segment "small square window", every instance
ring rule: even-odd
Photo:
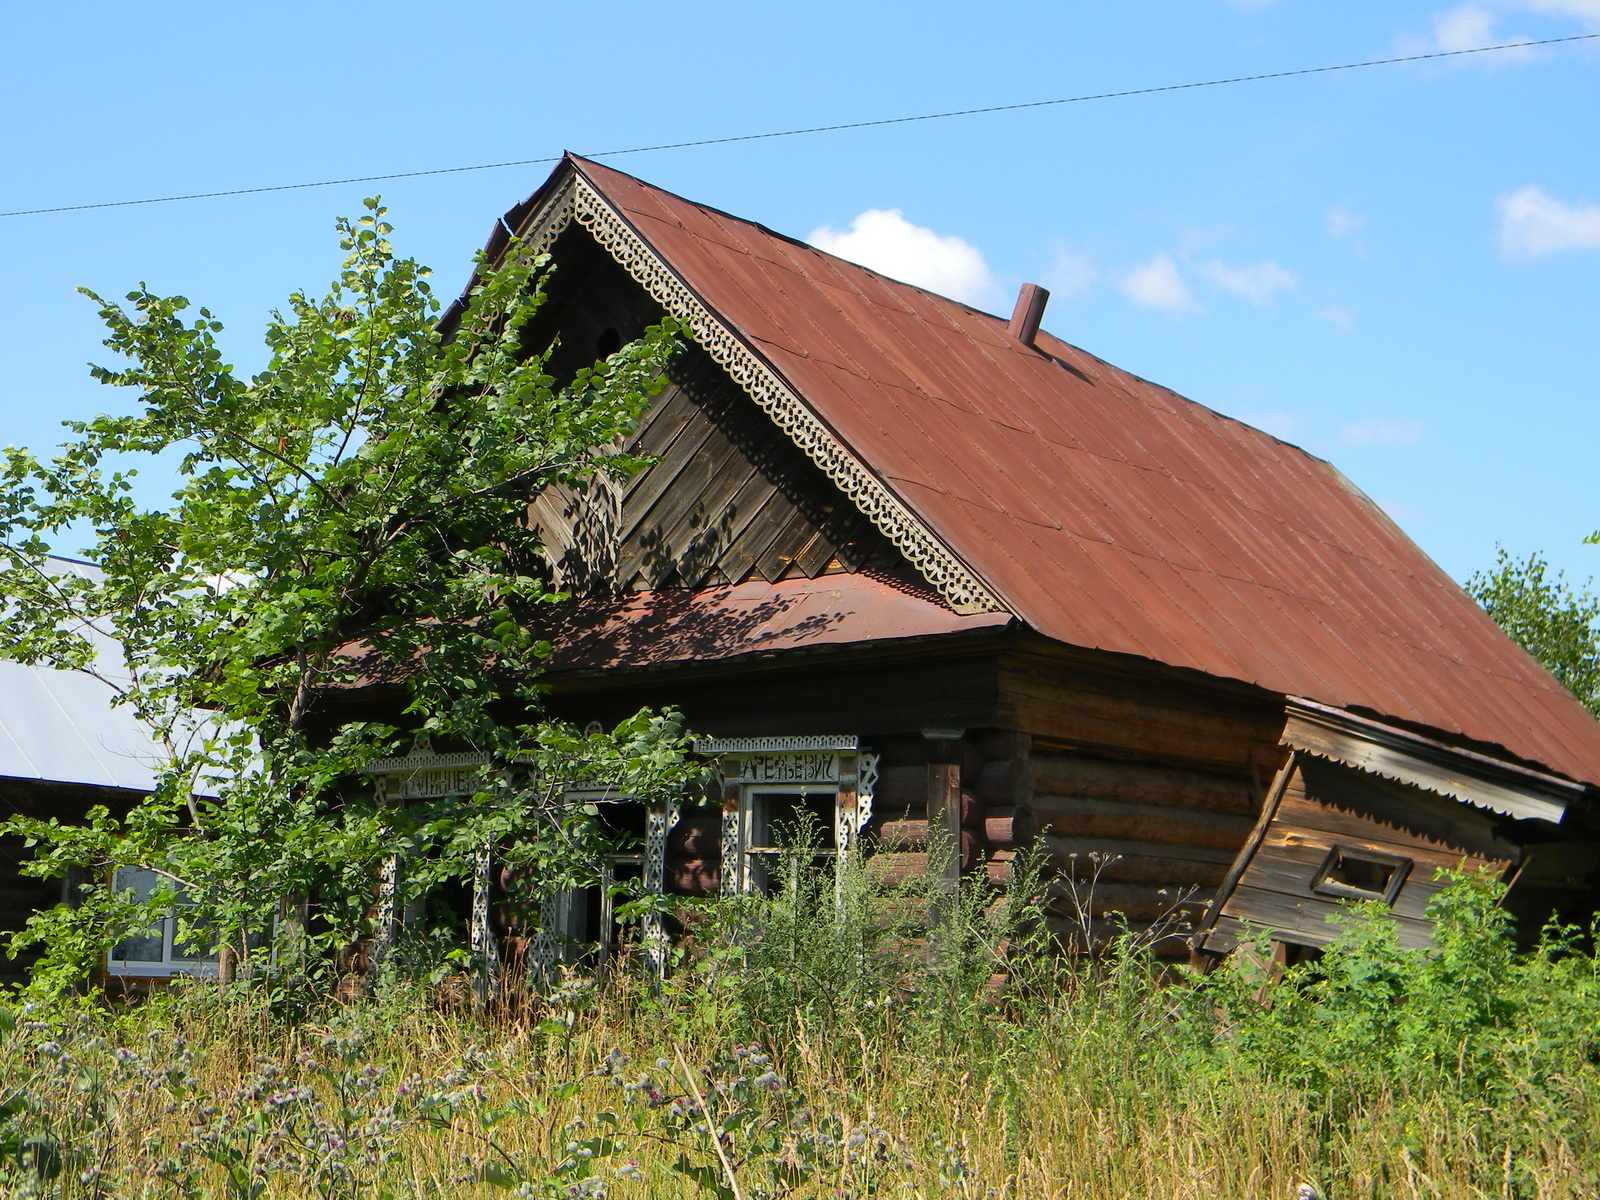
[[[1313,892],[1350,899],[1365,900],[1379,900],[1392,904],[1411,869],[1413,860],[1372,850],[1335,846],[1329,853],[1315,877],[1312,886]]]

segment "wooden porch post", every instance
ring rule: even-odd
[[[929,849],[928,871],[935,881],[936,901],[932,915],[934,925],[941,924],[953,915],[959,888],[961,869],[961,796],[959,743],[965,731],[961,729],[922,729],[928,752],[927,779],[927,810]]]

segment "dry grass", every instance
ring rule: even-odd
[[[1306,1095],[1257,1077],[1230,1077],[1192,1066],[1169,1030],[1161,988],[1081,978],[1010,1009],[932,997],[848,1015],[793,1012],[762,1023],[769,1063],[729,1057],[733,1044],[748,1045],[751,1018],[723,991],[688,986],[660,997],[628,981],[485,1021],[412,998],[325,1009],[308,1021],[288,1024],[251,1005],[199,996],[17,1028],[0,1052],[6,1090],[31,1090],[33,1131],[59,1139],[64,1170],[35,1189],[19,1174],[10,1194],[81,1196],[511,1195],[483,1180],[484,1163],[517,1164],[533,1179],[522,1194],[666,1198],[714,1195],[729,1174],[702,1135],[677,1056],[681,1054],[716,1115],[747,1112],[725,1143],[741,1196],[1057,1197],[1090,1200],[1130,1197],[1291,1199],[1304,1181],[1334,1200],[1525,1196],[1553,1200],[1595,1195],[1600,1093],[1592,1067],[1549,1085],[1562,1106],[1562,1122],[1543,1122],[1532,1099],[1522,1114],[1487,1112],[1397,1079],[1392,1089],[1354,1097]],[[314,1170],[316,1153],[269,1146],[274,1121],[318,1119],[355,1140],[409,1078],[412,1097],[455,1096],[453,1119],[404,1116],[384,1135],[393,1159],[348,1175]],[[575,1163],[572,1144],[613,1133],[587,1182],[582,1166],[544,1182],[560,1162]],[[854,1160],[812,1136],[825,1114],[838,1114],[838,1141],[860,1132],[865,1150]],[[811,1179],[775,1180],[768,1163],[808,1151],[818,1167]],[[240,1184],[230,1191],[227,1151],[242,1154]],[[272,1104],[296,1086],[312,1086],[316,1098]],[[487,1129],[479,1117],[511,1102],[517,1108]],[[771,1070],[785,1083],[751,1088]],[[674,1168],[706,1168],[704,1183]],[[599,1114],[619,1114],[613,1131]]]

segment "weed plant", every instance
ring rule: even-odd
[[[572,965],[553,990],[509,993],[487,1014],[451,999],[465,989],[417,984],[284,1017],[255,989],[196,981],[127,1006],[85,997],[10,1008],[0,1024],[0,1141],[8,1195],[64,1197],[707,1197],[1071,1197],[1295,1197],[1302,1184],[1329,1198],[1580,1197],[1600,1192],[1600,976],[1570,930],[1552,930],[1535,953],[1514,951],[1491,882],[1454,878],[1435,901],[1436,951],[1403,950],[1381,913],[1355,910],[1321,961],[1265,978],[1248,957],[1203,978],[1174,978],[1130,935],[1093,960],[1050,952],[1043,890],[1028,867],[1005,898],[973,887],[954,900],[926,883],[887,887],[864,868],[839,880],[802,854],[777,895],[710,905],[689,917],[693,937],[665,981],[625,968],[598,975]]]

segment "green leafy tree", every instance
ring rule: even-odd
[[[1547,562],[1536,552],[1524,562],[1516,561],[1500,547],[1495,571],[1473,575],[1466,588],[1493,619],[1593,713],[1600,713],[1600,601],[1586,589],[1574,590],[1559,572],[1550,578]]]
[[[184,895],[196,937],[217,938],[245,963],[274,921],[272,897],[286,898],[279,948],[306,949],[309,927],[331,946],[359,935],[372,903],[375,865],[398,850],[412,863],[404,884],[415,893],[469,869],[475,847],[506,840],[548,884],[575,879],[597,844],[589,815],[561,804],[561,782],[581,773],[646,798],[683,785],[683,734],[672,717],[643,713],[610,734],[590,737],[537,721],[540,665],[551,649],[529,631],[538,607],[560,598],[539,568],[541,543],[525,518],[528,496],[551,482],[581,488],[601,473],[624,475],[640,464],[614,451],[659,385],[677,330],[666,323],[567,381],[547,372],[550,348],[528,346],[548,263],[515,241],[497,264],[482,261],[460,318],[442,332],[426,269],[393,253],[385,208],[369,199],[364,216],[337,224],[346,262],[325,298],[296,293],[266,327],[267,367],[247,378],[225,362],[212,312],[140,287],[121,305],[94,296],[121,366],[92,368],[99,381],[137,394],[139,412],[69,424],[74,438],[50,461],[10,448],[0,475],[0,590],[7,606],[0,656],[99,677],[162,746],[158,788],[128,815],[96,810],[83,825],[14,817],[7,828],[35,845],[34,873],[78,872],[81,904],[40,914],[19,940],[45,946],[44,980],[55,985],[77,976],[119,930],[133,928]],[[359,782],[364,764],[422,734],[438,748],[485,750],[502,769],[484,769],[474,796],[384,810]],[[88,529],[100,575],[52,572],[48,546]],[[170,502],[148,506],[135,493],[137,464],[155,455],[179,473]],[[131,864],[159,871],[166,884],[142,902],[108,887],[112,869]],[[384,722],[348,700],[355,688],[379,678],[396,699]]]

